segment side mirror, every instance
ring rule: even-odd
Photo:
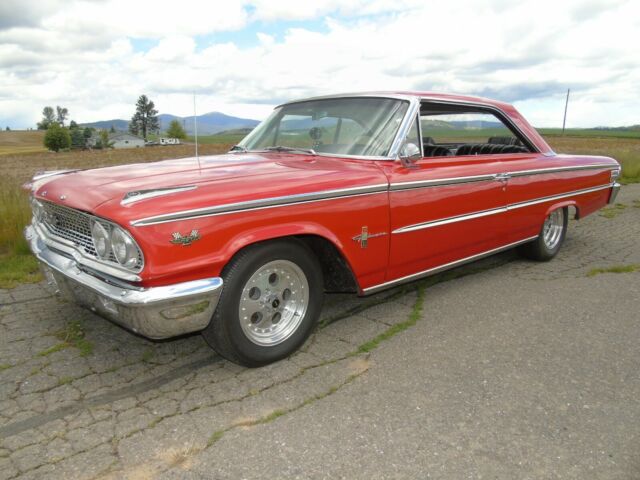
[[[412,143],[405,143],[402,147],[400,151],[400,159],[404,166],[411,166],[416,161],[421,158],[421,153],[420,149],[416,144]]]

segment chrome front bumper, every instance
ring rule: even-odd
[[[613,182],[612,189],[609,197],[608,204],[613,204],[615,201],[621,187],[621,184],[617,182]]]
[[[101,279],[80,268],[75,260],[48,247],[31,225],[25,229],[25,236],[34,255],[38,258],[47,280],[64,298],[81,305],[102,316],[146,337],[155,339],[168,338],[191,332],[201,330],[207,326],[217,305],[223,284],[222,279],[217,277],[145,289],[119,286]]]

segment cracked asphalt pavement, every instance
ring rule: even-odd
[[[159,343],[140,338],[74,305],[60,302],[41,284],[0,291],[0,479],[95,478],[113,479],[306,478],[565,478],[640,479],[640,293],[640,272],[587,275],[595,268],[640,264],[640,184],[623,187],[616,210],[570,222],[568,236],[558,257],[547,263],[534,263],[507,252],[421,282],[365,298],[348,295],[328,295],[320,326],[301,351],[288,359],[260,369],[246,369],[220,359],[197,334]]]

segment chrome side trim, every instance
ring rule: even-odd
[[[496,174],[487,174],[485,175],[447,178],[441,179],[398,182],[390,184],[390,190],[393,191],[442,186],[477,182],[492,181],[496,179]]]
[[[608,184],[599,186],[565,193],[546,197],[542,197],[537,199],[511,204],[507,206],[507,210],[511,210],[516,209],[547,202],[571,197],[573,196],[585,194],[611,188],[614,185],[610,183]]]
[[[496,248],[438,266],[413,274],[370,287],[363,289],[363,293],[368,295],[393,286],[405,283],[432,275],[436,274],[441,272],[470,262],[504,251],[516,246],[537,239],[538,235],[531,237]]]
[[[612,164],[594,164],[592,165],[569,166],[527,170],[508,172],[511,177],[516,177],[534,175],[556,173],[568,171],[590,170],[593,169],[614,169],[619,167]]]
[[[517,171],[510,171],[502,173],[491,174],[471,176],[444,178],[445,179],[424,180],[404,182],[398,182],[390,184],[390,190],[392,191],[452,185],[464,183],[468,183],[494,180],[502,178],[516,177],[574,171],[597,169],[608,169],[613,170],[619,168],[617,165],[609,164],[595,164],[593,165],[586,165],[548,168]]]
[[[508,208],[506,207],[501,207],[499,208],[487,210],[445,218],[402,227],[392,231],[392,234],[406,233],[410,232],[444,225],[493,215],[507,212]]]
[[[492,215],[505,213],[512,210],[538,204],[593,192],[610,188],[615,184],[607,184],[596,187],[574,191],[556,195],[510,204],[504,207],[480,211],[418,223],[398,228],[392,231],[392,234],[401,234],[444,225],[483,217]]]
[[[196,184],[187,186],[169,187],[135,191],[133,191],[126,193],[120,203],[123,207],[124,206],[148,199],[170,194],[193,190],[197,188]]]
[[[148,217],[131,221],[130,224],[135,227],[152,225],[180,220],[190,219],[227,214],[244,211],[286,206],[303,203],[328,200],[381,193],[386,193],[388,189],[388,184],[379,184],[346,188],[268,198],[201,208]]]

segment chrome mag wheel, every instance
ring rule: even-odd
[[[247,338],[255,344],[262,346],[272,346],[283,342],[293,335],[303,320],[309,304],[309,286],[306,276],[299,266],[289,260],[276,260],[265,264],[253,273],[243,288],[239,304],[239,317],[242,329]]]
[[[553,250],[559,243],[562,237],[564,226],[564,209],[560,208],[550,213],[548,217],[545,220],[542,231],[543,240],[545,245],[549,250]]]

